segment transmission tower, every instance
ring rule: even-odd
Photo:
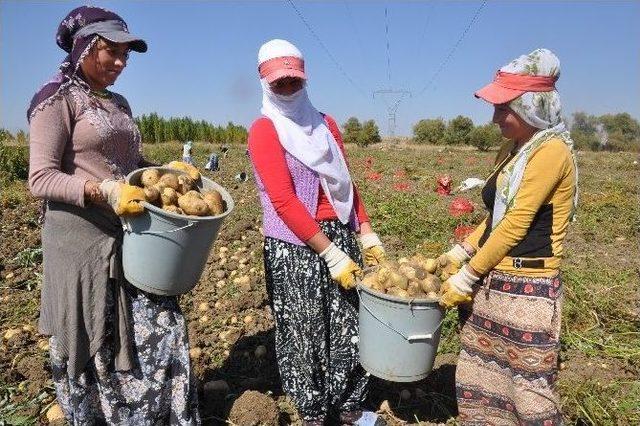
[[[405,96],[411,97],[411,92],[403,89],[381,89],[373,92],[373,98],[376,99],[377,94],[383,101],[387,107],[388,119],[388,133],[390,137],[395,137],[396,121],[396,113],[400,103]],[[395,102],[389,102],[393,96],[397,98]],[[390,95],[386,97],[382,95]]]

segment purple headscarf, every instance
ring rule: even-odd
[[[56,33],[56,42],[58,46],[68,53],[60,65],[57,73],[36,92],[31,101],[26,117],[30,121],[34,114],[45,106],[48,101],[53,100],[62,89],[72,84],[77,84],[89,91],[89,85],[85,82],[79,68],[82,61],[100,36],[115,42],[128,42],[130,49],[141,53],[147,50],[146,42],[129,34],[125,21],[118,15],[103,8],[87,6],[81,6],[71,11],[61,22]],[[80,30],[92,24],[94,26],[98,23],[108,24],[108,28],[97,28],[84,35]]]

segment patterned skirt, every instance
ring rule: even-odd
[[[471,307],[460,313],[464,320],[461,335],[461,351],[456,372],[456,389],[460,423],[467,425],[558,425],[562,423],[559,399],[555,389],[560,342],[559,338],[562,303],[562,287],[560,277],[538,278],[518,276],[492,271],[476,294]]]
[[[324,420],[330,413],[358,410],[365,398],[369,376],[359,364],[358,341],[358,298],[355,290],[346,291],[333,281],[325,262],[308,246],[300,246],[272,238],[265,238],[264,254],[267,290],[271,299],[276,328],[276,355],[283,389],[293,400],[302,418],[307,421]],[[360,250],[351,230],[338,221],[320,221],[322,231],[357,263],[363,265]]]
[[[133,350],[136,368],[125,372],[115,371],[113,364],[114,348],[110,322],[114,320],[112,293],[108,292],[107,332],[104,343],[77,378],[70,377],[67,372],[67,364],[55,336],[50,338],[50,351],[53,377],[58,402],[71,425],[99,424],[120,425],[192,425],[201,424],[197,406],[197,388],[191,374],[187,333],[184,319],[175,297],[154,296],[129,286],[127,293],[132,314],[135,346]]]

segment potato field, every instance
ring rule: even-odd
[[[571,225],[565,245],[566,256],[562,268],[566,299],[563,317],[559,388],[567,424],[613,425],[640,425],[640,318],[639,253],[640,207],[637,156],[628,153],[578,152],[580,201],[576,222]],[[243,145],[232,145],[226,156],[220,158],[220,171],[209,172],[202,169],[210,153],[220,149],[214,144],[194,144],[194,157],[203,174],[225,187],[235,200],[235,209],[225,221],[197,287],[179,300],[188,321],[193,369],[198,380],[201,412],[204,424],[299,424],[298,414],[281,390],[275,358],[273,321],[265,288],[262,258],[261,211],[251,167]],[[437,178],[449,174],[454,188],[468,177],[485,178],[492,168],[496,153],[457,148],[403,145],[386,142],[366,149],[347,145],[351,172],[365,201],[372,223],[393,260],[421,253],[428,257],[442,253],[454,240],[484,217],[479,188],[457,194],[443,195],[436,192]],[[48,340],[36,332],[42,273],[39,217],[42,203],[31,196],[24,180],[14,180],[1,189],[0,274],[0,424],[47,424],[47,413],[55,401],[48,356]],[[455,424],[456,411],[454,377],[457,352],[459,348],[456,309],[447,313],[435,368],[426,379],[413,383],[392,383],[373,378],[368,405],[383,414],[390,424]],[[147,159],[163,164],[181,157],[181,145],[175,142],[144,146]],[[456,196],[469,200],[473,208],[460,213],[451,209]],[[245,183],[234,178],[243,171],[250,176]]]

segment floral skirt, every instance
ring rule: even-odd
[[[283,389],[292,399],[302,419],[308,421],[321,421],[338,412],[344,413],[360,409],[366,396],[369,376],[359,364],[358,347],[358,298],[355,290],[344,291],[331,277],[325,262],[308,246],[300,246],[272,238],[265,238],[264,254],[267,290],[271,299],[276,328],[275,340],[277,361]],[[320,227],[330,240],[347,253],[355,262],[362,264],[360,249],[350,229],[336,220],[320,222]]]
[[[558,395],[555,390],[558,356],[560,345],[559,337],[562,302],[562,289],[561,280],[558,276],[550,278],[535,278],[505,274],[497,271],[492,271],[474,297],[470,310],[460,312],[464,319],[461,335],[461,351],[456,372],[456,389],[460,423],[467,425],[560,425],[562,421]]]
[[[55,336],[50,338],[51,363],[58,402],[61,406],[69,423],[73,425],[98,424],[121,425],[192,425],[201,424],[197,406],[197,389],[191,373],[187,332],[184,319],[175,297],[166,297],[151,295],[129,286],[127,292],[132,313],[135,346],[133,350],[136,366],[132,371],[116,372],[113,365],[114,351],[113,338],[107,330],[105,342],[78,377],[72,379],[67,372],[67,364]],[[113,321],[113,301],[108,306],[107,323]]]

